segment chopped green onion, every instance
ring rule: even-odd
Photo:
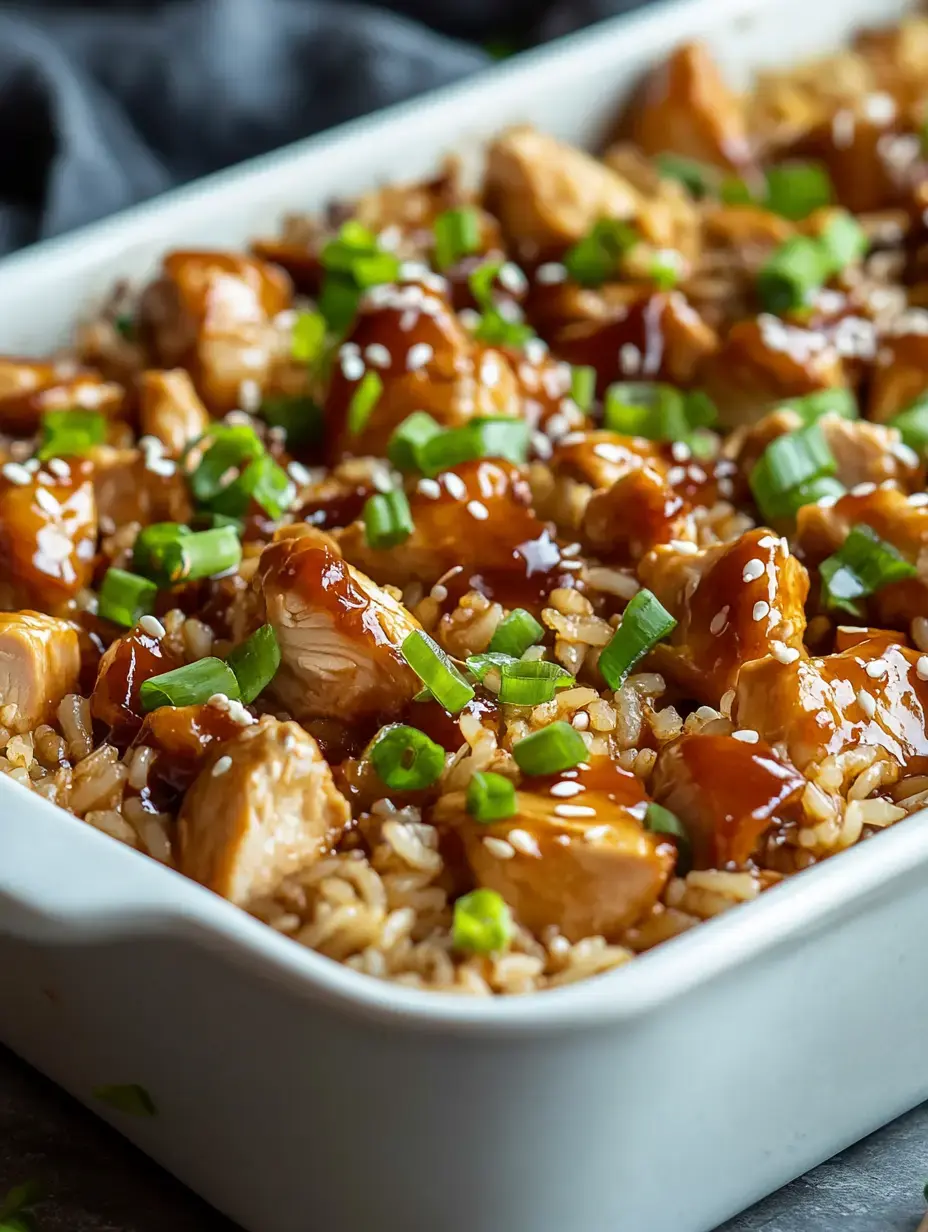
[[[286,471],[269,456],[265,454],[251,462],[236,479],[225,487],[211,500],[210,505],[213,510],[233,517],[245,516],[252,500],[272,518],[278,519],[292,506],[296,493],[296,487]]]
[[[718,421],[718,408],[708,394],[700,390],[692,390],[684,393],[684,405],[687,420],[691,429],[697,430],[711,427]]]
[[[100,411],[93,410],[74,409],[47,411],[42,415],[42,441],[37,456],[41,462],[53,457],[80,456],[87,453],[92,447],[104,441],[106,432],[106,420]]]
[[[592,408],[595,398],[597,379],[597,372],[594,367],[586,365],[572,365],[571,370],[571,386],[570,395],[572,399],[581,410],[587,412]]]
[[[302,395],[272,397],[263,401],[260,410],[261,417],[269,427],[283,429],[287,446],[318,444],[322,440],[324,432],[324,422],[322,408],[308,396]]]
[[[766,196],[764,204],[771,211],[793,221],[804,219],[816,209],[829,205],[833,198],[833,188],[827,170],[819,164],[799,161],[785,163],[769,167],[766,172]]]
[[[402,421],[392,434],[387,447],[387,455],[392,464],[401,471],[408,472],[420,469],[419,454],[423,445],[443,431],[439,424],[427,413],[422,411],[415,411]]]
[[[671,836],[677,840],[678,852],[676,871],[679,876],[685,876],[691,866],[691,847],[689,835],[680,819],[670,810],[654,802],[648,804],[644,819],[644,828],[651,832]]]
[[[564,264],[571,278],[582,285],[598,287],[616,273],[621,259],[638,241],[638,233],[632,225],[615,219],[600,219],[590,231],[564,255]]]
[[[479,888],[456,900],[453,910],[452,939],[456,949],[466,952],[483,955],[505,950],[509,945],[513,928],[510,910],[500,895],[495,890]]]
[[[414,525],[408,501],[402,489],[397,488],[385,493],[377,493],[368,498],[363,508],[362,515],[365,527],[365,535],[368,545],[375,549],[385,549],[393,547],[405,541],[413,531]]]
[[[464,257],[480,251],[480,216],[474,207],[462,207],[446,210],[436,218],[434,224],[436,264],[439,270],[445,270]]]
[[[562,667],[550,661],[538,660],[527,661],[516,660],[502,666],[499,699],[501,703],[525,706],[535,706],[552,700],[557,690],[575,684],[574,677]]]
[[[133,569],[136,573],[153,578],[167,585],[172,581],[168,560],[175,560],[175,548],[181,538],[192,534],[191,530],[183,524],[166,522],[152,524],[142,529],[136,539],[133,552]]]
[[[655,252],[650,261],[648,269],[648,274],[659,290],[669,290],[675,287],[680,282],[682,263],[680,254],[674,249],[663,249]]]
[[[321,259],[326,272],[349,277],[358,288],[366,288],[383,283],[395,281],[399,274],[400,261],[394,254],[380,249],[375,235],[355,221],[351,220],[341,227],[338,238],[328,241],[322,250]]]
[[[133,314],[130,312],[124,312],[116,315],[113,321],[114,328],[122,337],[128,341],[133,341],[135,334],[135,323]]]
[[[857,616],[863,614],[857,600],[870,596],[891,583],[916,576],[918,570],[892,544],[883,540],[867,524],[858,524],[852,528],[840,549],[821,563],[819,567],[823,583],[823,597],[827,606],[843,609]]]
[[[444,767],[445,751],[418,729],[402,724],[394,724],[381,729],[369,748],[368,755],[376,774],[386,786],[397,791],[415,791],[428,787],[438,779]]]
[[[473,337],[490,345],[503,346],[517,350],[521,348],[535,335],[535,331],[521,319],[509,320],[498,308],[486,308],[473,331]]]
[[[12,1232],[31,1232],[31,1222],[19,1216],[27,1216],[33,1207],[44,1198],[45,1192],[41,1183],[36,1179],[30,1179],[10,1189],[0,1203],[0,1232],[4,1229],[8,1229]]]
[[[645,437],[652,440],[686,440],[692,428],[687,414],[684,396],[672,386],[656,382],[618,382],[607,387],[604,403],[604,427],[624,435]]]
[[[150,565],[144,571],[164,586],[215,576],[232,570],[240,563],[242,554],[241,543],[234,527],[226,526],[167,539],[153,546]]]
[[[478,682],[483,683],[491,673],[495,672],[499,675],[503,666],[518,661],[511,655],[498,652],[489,651],[470,656],[464,661],[468,670]]]
[[[414,630],[403,641],[401,651],[405,660],[438,702],[451,714],[459,712],[475,695],[474,690],[454,665],[449,657],[427,634],[420,630]]]
[[[280,664],[281,656],[275,631],[270,624],[265,624],[228,654],[226,661],[238,681],[241,699],[245,703],[251,703],[267,686],[273,678]]]
[[[291,356],[298,362],[310,364],[320,357],[325,341],[326,331],[326,320],[320,312],[303,311],[298,314],[292,330],[291,339]]]
[[[353,437],[361,433],[383,392],[383,380],[376,371],[367,370],[355,389],[351,398],[348,409],[347,422],[349,432]]]
[[[924,453],[928,447],[928,394],[923,394],[915,402],[887,422],[890,426],[898,429],[905,444],[919,453]]]
[[[798,413],[807,425],[815,422],[825,414],[834,414],[849,420],[857,419],[859,415],[856,397],[852,390],[843,387],[823,389],[801,397],[794,398],[783,404],[783,409],[790,409]]]
[[[142,616],[153,611],[158,588],[155,582],[135,574],[112,566],[105,575],[98,594],[98,616],[126,627],[133,627]]]
[[[832,475],[823,475],[806,482],[791,491],[789,495],[790,513],[795,514],[804,505],[819,502],[826,499],[833,502],[846,494],[846,488]]]
[[[751,472],[749,482],[756,501],[764,517],[770,519],[789,516],[797,510],[797,489],[813,480],[832,475],[836,470],[836,463],[818,424],[813,424],[776,438],[769,444]]]
[[[94,1098],[121,1112],[140,1117],[153,1117],[157,1115],[157,1108],[149,1092],[139,1084],[98,1085],[93,1091]]]
[[[634,667],[652,648],[675,628],[677,621],[664,607],[650,590],[642,589],[631,600],[624,612],[621,623],[599,657],[599,670],[610,689],[617,690]]]
[[[513,656],[518,659],[532,646],[540,642],[544,635],[544,627],[524,608],[515,608],[498,625],[491,638],[489,645],[489,651]]]
[[[424,475],[431,477],[468,461],[484,458],[503,458],[519,465],[526,461],[529,443],[529,429],[526,420],[500,417],[475,419],[461,428],[445,431],[433,436],[420,445],[418,452],[419,465]]]
[[[516,793],[513,783],[501,774],[490,772],[477,772],[472,777],[468,786],[466,798],[467,812],[477,821],[483,824],[489,824],[514,816],[517,810]]]
[[[558,720],[519,740],[513,746],[513,755],[521,770],[531,776],[554,774],[575,767],[587,759],[588,751],[580,733],[567,722]]]
[[[209,442],[196,467],[189,476],[189,484],[192,496],[197,504],[207,505],[220,495],[230,482],[230,472],[244,468],[251,461],[263,456],[265,452],[264,446],[251,425],[236,425],[214,424],[204,438]]]
[[[778,247],[761,269],[758,276],[758,290],[764,309],[778,315],[807,305],[813,293],[824,285],[831,273],[831,261],[826,251],[818,241],[805,236],[793,236]]]
[[[317,302],[318,308],[332,332],[338,335],[344,334],[350,326],[356,315],[362,292],[350,278],[331,274],[325,280]]]
[[[475,301],[482,309],[492,308],[493,302],[492,290],[504,263],[495,259],[494,261],[484,261],[468,274],[468,285]]]
[[[191,520],[191,529],[198,531],[219,529],[225,527],[230,527],[235,530],[236,534],[242,536],[244,525],[241,519],[214,512],[198,511]]]
[[[214,694],[223,694],[233,700],[239,700],[240,688],[232,669],[223,660],[213,657],[207,657],[143,681],[140,687],[140,697],[143,709],[147,712],[168,705],[176,707],[206,703]]]
[[[723,203],[730,205],[741,205],[754,204],[754,195],[749,184],[743,178],[732,175],[723,178],[719,188],[719,196]]]
[[[665,152],[656,156],[655,161],[659,173],[662,177],[675,180],[681,183],[695,199],[701,199],[707,195],[717,177],[716,169],[696,160],[669,152]]]
[[[869,243],[866,233],[852,214],[845,210],[834,212],[818,239],[819,244],[826,257],[830,274],[837,273],[860,260],[866,253]]]

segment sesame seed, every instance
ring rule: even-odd
[[[545,432],[550,440],[555,441],[562,439],[570,430],[571,425],[566,417],[558,411],[549,416],[545,424]]]
[[[887,675],[888,671],[888,665],[881,659],[876,659],[866,664],[865,667],[866,674],[872,679],[879,679]]]
[[[481,324],[481,316],[476,310],[468,308],[460,310],[459,319],[463,327],[469,330],[474,330]]]
[[[146,460],[146,469],[150,472],[163,477],[168,477],[173,475],[176,470],[176,464],[172,460],[165,458],[150,458]]]
[[[920,655],[916,664],[916,671],[919,679],[924,680],[928,680],[928,655]]]
[[[875,92],[864,97],[863,104],[863,112],[867,118],[877,124],[887,124],[892,122],[896,114],[896,104],[892,96],[884,92]]]
[[[863,689],[857,690],[856,699],[858,704],[868,718],[873,718],[876,708],[876,703],[873,697],[867,693]]]
[[[763,562],[757,558],[753,558],[745,564],[742,574],[743,582],[748,583],[752,582],[763,576],[765,572],[765,567]]]
[[[759,739],[759,733],[752,729],[740,729],[732,732],[732,737],[737,740],[744,743],[751,744],[757,743]]]
[[[53,457],[48,461],[47,465],[50,472],[54,475],[64,480],[69,480],[71,472],[68,464],[62,458]]]
[[[40,469],[40,461],[36,458],[29,458],[23,465],[24,469],[31,475],[35,474]]]
[[[777,536],[769,535],[763,535],[758,541],[757,547],[768,549],[776,548],[779,545],[780,541]]]
[[[418,493],[429,498],[434,499],[441,497],[441,486],[435,479],[427,478],[419,479],[416,489]]]
[[[771,651],[774,657],[782,664],[787,665],[799,660],[800,652],[797,648],[789,646],[780,641],[773,641],[771,644]]]
[[[308,485],[313,479],[307,467],[298,461],[294,460],[287,465],[287,473],[294,482],[299,485]]]
[[[585,790],[582,784],[572,780],[561,780],[552,785],[549,791],[550,795],[558,797],[571,797],[581,793]]]
[[[611,826],[607,824],[601,824],[589,827],[584,834],[584,841],[590,843],[594,843],[613,834],[613,830]]]
[[[61,514],[61,508],[58,502],[52,494],[42,487],[36,490],[35,501],[43,511],[51,516],[55,516]]]
[[[619,349],[619,365],[623,374],[635,374],[640,371],[642,360],[641,350],[634,343],[624,343]]]
[[[3,476],[10,482],[18,486],[23,486],[31,483],[31,477],[30,473],[23,465],[13,462],[9,462],[4,465],[2,469]]]
[[[208,699],[207,704],[227,714],[232,721],[244,726],[254,724],[257,720],[238,699],[231,699],[223,693],[218,693],[213,695]]]
[[[434,353],[433,349],[429,343],[416,343],[408,350],[406,361],[406,366],[409,371],[415,371],[420,369],[427,365],[433,357]]]
[[[698,545],[688,540],[671,539],[668,544],[673,550],[680,554],[687,555],[698,555],[700,550]]]
[[[467,505],[468,512],[477,520],[483,521],[489,519],[489,512],[487,508],[482,502],[475,500],[470,500]]]
[[[854,114],[847,107],[835,112],[832,122],[832,139],[836,148],[841,149],[846,148],[852,144],[854,136],[855,124]]]
[[[484,358],[481,364],[480,373],[480,378],[483,384],[489,387],[492,387],[498,384],[501,374],[501,369],[498,360],[492,355],[488,354]]]
[[[876,489],[876,485],[871,482],[864,482],[856,485],[850,489],[850,495],[857,497],[863,497],[872,494]]]
[[[352,353],[345,354],[343,347],[340,353],[340,365],[342,373],[346,380],[353,381],[359,380],[364,376],[365,370],[365,366],[364,362],[360,356]]]
[[[465,483],[458,475],[453,472],[445,472],[441,478],[445,488],[449,495],[456,500],[463,500],[467,495],[467,489]]]
[[[261,389],[257,381],[251,378],[246,378],[240,382],[238,390],[238,399],[241,409],[249,413],[256,412],[260,407],[262,398]]]
[[[754,621],[760,621],[767,617],[770,612],[770,604],[762,600],[755,603],[752,610],[752,617]]]
[[[677,486],[685,481],[686,477],[686,470],[682,465],[677,465],[670,468],[667,473],[667,482],[672,487]]]
[[[556,262],[543,263],[536,271],[535,276],[537,282],[543,285],[554,285],[562,283],[567,279],[567,269],[563,264]]]
[[[566,804],[559,804],[555,807],[554,811],[557,816],[565,818],[572,818],[591,817],[596,815],[596,809],[590,806]]]
[[[211,771],[211,777],[218,777],[226,773],[230,768],[232,764],[232,758],[228,755],[222,755],[215,763]]]
[[[513,846],[505,840],[492,836],[488,836],[483,839],[484,845],[490,853],[500,859],[506,860],[514,858],[515,854],[515,850]]]
[[[536,841],[532,835],[527,831],[521,828],[517,828],[509,831],[507,838],[510,843],[517,851],[525,855],[538,856],[541,854]]]
[[[684,441],[675,441],[671,446],[671,455],[674,461],[678,463],[688,462],[692,455],[690,447]]]
[[[372,343],[367,346],[364,353],[365,358],[369,364],[377,368],[386,369],[390,367],[392,360],[391,355],[387,347],[380,343]]]
[[[139,621],[139,626],[142,631],[160,640],[165,636],[166,630],[162,623],[154,616],[150,614],[146,614],[141,617]]]
[[[524,352],[529,362],[537,366],[543,363],[548,353],[548,346],[541,338],[533,337],[526,342],[524,348]]]
[[[720,634],[727,625],[730,607],[726,605],[715,614],[710,623],[709,630],[712,635],[716,636]]]
[[[519,294],[527,290],[528,282],[522,270],[512,262],[506,262],[501,267],[497,277],[500,285],[514,294]]]

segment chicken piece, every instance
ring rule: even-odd
[[[633,186],[642,197],[643,209],[636,222],[637,228],[653,247],[677,251],[689,267],[698,263],[702,244],[700,211],[692,197],[683,185],[675,180],[661,175],[655,164],[630,142],[620,142],[609,147],[603,156],[604,163]]]
[[[528,126],[518,126],[499,135],[488,151],[485,190],[487,208],[499,218],[504,234],[522,256],[540,259],[558,255],[585,236],[601,218],[632,220],[642,209],[639,195],[629,182],[593,157]]]
[[[0,607],[13,608],[28,604],[54,613],[65,608],[69,600],[90,583],[98,530],[97,507],[87,464],[76,462],[70,466],[64,464],[54,476],[43,471],[31,472],[18,464],[5,464],[0,475]]]
[[[120,745],[130,743],[142,726],[144,714],[140,697],[141,684],[146,680],[182,666],[182,660],[171,651],[161,639],[138,627],[111,642],[100,662],[96,680],[90,700],[92,718],[110,729],[109,739]]]
[[[164,259],[162,276],[148,286],[141,296],[138,312],[138,333],[155,365],[162,368],[185,367],[190,371],[199,395],[214,414],[221,414],[239,406],[243,381],[261,387],[266,383],[281,350],[289,347],[289,334],[274,325],[274,317],[290,306],[292,291],[290,280],[282,270],[256,258],[218,252],[173,251]]]
[[[143,525],[164,521],[186,523],[193,514],[193,506],[185,476],[175,463],[155,451],[132,448],[121,449],[99,444],[89,451],[88,456],[93,465],[93,483],[101,528],[108,533],[130,522],[137,522]]]
[[[269,623],[274,627],[281,653],[281,663],[270,690],[297,719],[330,718],[352,723],[396,717],[421,685],[399,650],[407,635],[421,626],[401,604],[361,572],[310,538],[285,538],[266,547],[257,566]]]
[[[873,367],[867,411],[869,418],[882,423],[904,410],[928,391],[928,312],[915,311],[901,318],[897,327],[901,332],[883,338]]]
[[[865,60],[874,77],[874,89],[887,92],[901,109],[920,105],[924,99],[925,81],[928,76],[928,21],[923,14],[911,13],[894,25],[860,31],[855,41],[855,46]]]
[[[0,614],[0,712],[4,712],[2,726],[13,733],[30,731],[42,723],[51,722],[64,695],[77,690],[81,665],[79,633],[73,624],[42,613],[28,610]]]
[[[518,416],[521,408],[516,381],[509,361],[501,352],[474,344],[455,315],[444,293],[430,286],[411,284],[375,288],[365,299],[346,342],[341,346],[325,403],[325,421],[330,456],[335,460],[348,456],[384,455],[392,432],[414,410],[425,410],[444,428],[458,427],[477,417]],[[368,374],[374,374],[382,386],[370,412],[360,425],[353,422],[352,404]]]
[[[458,596],[474,588],[511,606],[537,607],[553,587],[561,585],[569,569],[561,569],[561,551],[546,525],[535,516],[528,485],[516,466],[500,459],[466,462],[432,479],[420,479],[408,496],[414,528],[410,536],[398,546],[377,550],[368,545],[363,523],[356,522],[335,537],[345,557],[383,584],[404,586],[415,580],[430,587],[441,578],[447,590]]]
[[[756,730],[767,743],[784,748],[791,762],[802,772],[827,757],[859,746],[880,748],[909,774],[928,771],[928,682],[919,674],[920,652],[876,641],[858,645],[842,653],[785,664],[770,656],[745,665],[738,682],[734,714],[740,728]]]
[[[139,379],[139,417],[141,433],[159,440],[170,457],[179,458],[188,447],[209,429],[210,419],[207,411],[197,394],[189,375],[183,368],[168,371],[152,370],[143,372]]]
[[[330,770],[315,740],[296,723],[267,718],[242,730],[237,737],[210,750],[202,770],[185,797],[178,819],[179,870],[244,909],[272,896],[285,878],[299,871],[333,848],[351,816],[347,801],[336,788]]]
[[[576,432],[562,438],[554,448],[549,467],[558,478],[570,478],[599,490],[606,489],[631,472],[645,466],[655,470],[663,469],[658,448],[651,440],[625,436],[606,430],[595,430],[586,432]]]
[[[928,544],[928,507],[921,503],[921,493],[911,499],[896,489],[872,488],[842,497],[830,507],[813,504],[802,507],[797,517],[797,547],[812,569],[839,549],[853,526],[869,525],[880,538],[891,544],[911,563],[919,568]],[[866,600],[867,608],[875,623],[887,627],[908,629],[912,619],[925,613],[928,600],[928,580],[920,572],[916,576],[888,584]]]
[[[658,546],[640,562],[639,579],[679,621],[668,641],[657,644],[649,661],[688,693],[716,707],[724,693],[734,685],[744,664],[776,651],[786,658],[793,652],[803,654],[804,604],[810,584],[805,567],[790,553],[786,541],[759,527],[743,534],[737,540],[700,551],[681,551],[676,545]]]
[[[910,644],[907,636],[895,630],[864,626],[840,625],[835,629],[834,640],[834,651],[838,653],[866,643],[879,643],[884,649],[892,645],[900,645],[908,648]]]
[[[693,863],[696,868],[720,868],[732,862],[742,866],[752,855],[765,831],[773,824],[793,819],[807,780],[763,742],[747,743],[729,735],[686,734],[659,750],[650,786],[656,801],[674,812],[683,822],[692,846]]]
[[[704,322],[679,291],[656,292],[638,287],[622,287],[619,294],[604,298],[602,314],[592,318],[574,320],[544,333],[557,355],[571,364],[593,366],[597,373],[597,389],[601,395],[612,382],[625,380],[664,381],[681,386],[692,385],[697,373],[717,350],[719,341],[715,331]]]
[[[727,86],[705,47],[698,43],[687,43],[674,52],[665,63],[650,74],[629,112],[629,136],[648,156],[671,152],[703,162],[723,167],[742,169],[751,163],[751,153],[742,101]]]
[[[846,384],[846,374],[837,350],[822,332],[789,325],[768,313],[754,319],[742,321],[732,327],[719,350],[708,359],[701,373],[705,388],[718,407],[722,423],[727,427],[757,422],[773,407],[794,397]]]
[[[590,551],[604,560],[620,564],[635,563],[655,546],[675,540],[696,540],[696,529],[691,516],[692,508],[689,502],[670,487],[664,474],[647,466],[630,472],[618,480],[607,490],[594,494],[585,510],[581,531],[584,544]]]
[[[217,746],[238,736],[243,728],[253,721],[249,712],[242,710],[233,714],[228,708],[207,703],[180,707],[164,706],[148,713],[133,744],[133,748],[150,750],[145,783],[138,794],[148,807],[161,812],[176,812],[186,791],[201,770],[206,759]],[[241,722],[243,715],[249,722]]]
[[[43,413],[50,410],[95,409],[110,417],[118,415],[124,406],[125,394],[119,385],[104,380],[98,373],[52,362],[0,357],[0,430],[15,436],[29,436],[39,429]]]
[[[517,793],[517,813],[506,820],[489,824],[475,822],[464,809],[463,796],[447,796],[438,802],[431,818],[437,825],[451,827],[463,843],[467,861],[478,885],[497,891],[509,905],[518,921],[537,934],[552,926],[573,942],[595,934],[617,941],[624,930],[647,914],[658,900],[675,865],[676,851],[673,843],[643,827],[648,801],[640,780],[605,757],[597,756],[578,768],[551,777],[528,779]]]
[[[853,488],[860,484],[881,484],[890,480],[906,491],[920,490],[924,485],[924,470],[916,453],[904,444],[898,430],[864,420],[850,420],[830,412],[817,421],[837,465],[836,477],[846,488]],[[779,436],[802,428],[805,423],[801,415],[788,405],[771,412],[730,442],[731,452],[735,453],[739,470],[746,481],[769,444]]]

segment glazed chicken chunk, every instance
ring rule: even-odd
[[[205,433],[209,426],[209,416],[195,389],[188,373],[183,369],[144,371],[139,380],[139,417],[142,434],[154,438],[162,444],[167,455],[174,458],[181,457],[185,449]]]
[[[0,725],[14,733],[28,731],[52,718],[63,696],[76,690],[81,666],[78,630],[68,622],[34,611],[0,613]]]
[[[243,908],[272,895],[284,879],[312,863],[333,846],[350,818],[348,803],[334,785],[331,772],[314,739],[296,723],[267,719],[243,729],[239,736],[213,749],[185,798],[178,820],[179,866],[182,872]]]

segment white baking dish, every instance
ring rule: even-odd
[[[251,1232],[380,1232],[702,1232],[928,1096],[928,1062],[923,1025],[928,1015],[928,818],[919,816],[602,979],[530,998],[475,1002],[406,990],[362,977],[284,939],[204,890],[106,838],[4,779],[0,783],[0,1038],[86,1102],[100,1083],[142,1083],[159,1107],[152,1120],[109,1114],[127,1136]],[[445,149],[470,147],[505,123],[527,119],[574,140],[595,140],[639,71],[687,36],[704,36],[731,75],[828,50],[862,23],[893,20],[906,7],[900,0],[684,0],[604,25],[460,85],[203,182],[95,227],[8,259],[0,277],[0,350],[41,352],[66,337],[75,316],[118,275],[142,276],[171,245],[233,245],[272,227],[279,212],[431,169]]]

